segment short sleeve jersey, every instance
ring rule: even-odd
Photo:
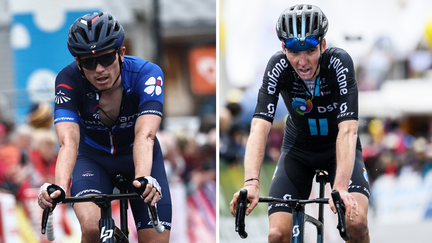
[[[139,116],[149,114],[157,115],[162,117],[163,97],[163,87],[164,77],[161,69],[156,65],[143,59],[131,56],[125,56],[123,66],[121,72],[123,91],[120,112],[115,124],[110,127],[105,126],[99,119],[99,94],[89,82],[83,78],[76,62],[74,62],[62,69],[57,76],[55,86],[55,102],[54,123],[65,122],[73,122],[79,124],[80,130],[80,149],[99,149],[112,154],[127,153],[131,152],[134,140],[134,128],[136,120]]]
[[[352,59],[347,52],[342,49],[334,47],[330,47],[325,50],[321,57],[321,64],[319,76],[315,82],[315,89],[310,92],[302,79],[300,79],[282,51],[277,52],[272,56],[267,65],[259,92],[257,105],[255,110],[254,117],[264,119],[273,123],[277,102],[280,94],[289,112],[289,117],[287,120],[287,127],[298,135],[313,140],[317,139],[322,140],[328,138],[337,136],[339,123],[345,120],[358,120],[358,92],[353,63]]]

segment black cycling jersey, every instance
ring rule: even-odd
[[[280,93],[289,112],[289,116],[286,123],[282,153],[277,165],[270,189],[269,195],[273,197],[288,197],[305,199],[310,195],[315,169],[328,170],[332,184],[334,179],[336,170],[336,139],[338,132],[338,124],[343,121],[350,120],[358,120],[358,93],[353,63],[349,54],[340,48],[330,47],[325,50],[320,59],[320,73],[311,88],[299,77],[283,52],[279,51],[273,55],[268,63],[258,95],[258,101],[255,111],[254,118],[258,118],[273,122],[277,103]],[[360,140],[357,138],[356,154],[354,166],[348,191],[361,193],[369,198],[369,186],[367,174],[362,157]],[[291,212],[290,208],[270,203],[269,208],[269,214],[280,211]]]
[[[290,115],[286,122],[287,128],[310,141],[316,141],[331,140],[337,136],[338,130],[338,123],[345,120],[358,120],[358,93],[357,86],[354,75],[354,68],[352,59],[347,52],[340,48],[330,47],[321,55],[319,76],[315,82],[315,88],[313,93],[309,92],[304,81],[300,79],[282,51],[275,53],[268,62],[263,78],[263,82],[258,95],[258,102],[255,110],[254,117],[263,119],[272,122],[274,117],[278,99],[280,94],[282,97]]]

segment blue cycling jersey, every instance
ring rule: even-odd
[[[99,94],[89,82],[83,78],[76,62],[70,64],[60,71],[56,79],[55,90],[55,102],[54,123],[65,122],[74,122],[80,125],[80,150],[85,150],[90,151],[96,148],[112,154],[131,153],[134,140],[134,128],[136,120],[139,116],[147,114],[157,115],[162,117],[163,97],[163,81],[164,79],[162,71],[157,65],[137,57],[129,56],[125,56],[123,66],[121,73],[123,92],[120,113],[114,125],[110,127],[103,124],[99,118]]]

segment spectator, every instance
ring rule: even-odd
[[[32,132],[31,128],[26,125],[20,125],[12,134],[11,141],[0,146],[0,189],[7,192],[14,194],[20,199],[24,190],[32,185],[29,177],[31,170],[31,165],[28,161],[28,156],[31,144],[31,136]]]
[[[32,175],[35,187],[39,187],[45,182],[54,183],[55,167],[57,156],[56,146],[57,142],[57,138],[56,134],[53,130],[44,128],[40,128],[34,132],[33,137],[33,148],[30,154],[30,159],[33,164],[35,172]]]

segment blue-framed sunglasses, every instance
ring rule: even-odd
[[[304,37],[299,39],[297,38],[291,38],[286,40],[285,44],[285,48],[295,51],[301,51],[310,49],[318,45],[319,41],[317,36],[315,35],[311,35],[305,38]],[[301,44],[300,43],[301,40],[303,43],[303,45]]]
[[[97,57],[84,58],[84,59],[79,58],[79,62],[83,68],[87,69],[88,70],[95,70],[97,66],[97,64],[101,64],[103,67],[107,67],[111,65],[116,59],[116,56],[117,50]]]

